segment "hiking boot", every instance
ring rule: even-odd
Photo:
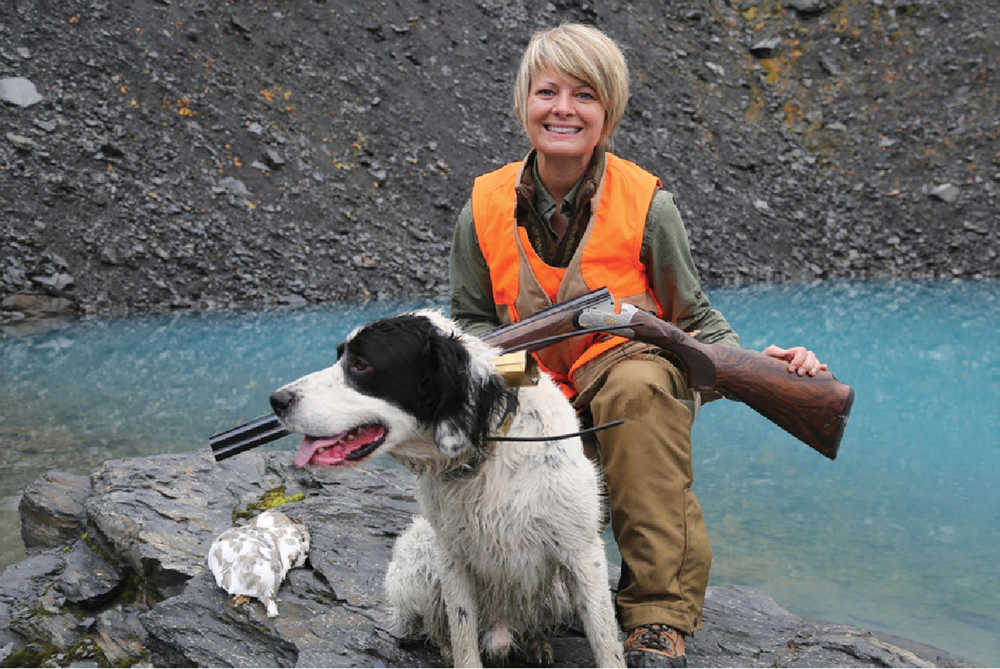
[[[687,667],[684,638],[681,632],[665,624],[653,623],[639,626],[630,631],[624,646],[626,663],[628,667]]]

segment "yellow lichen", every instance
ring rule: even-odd
[[[265,510],[279,507],[292,502],[301,501],[305,497],[304,493],[297,493],[287,497],[285,485],[281,485],[266,492],[255,502],[250,503],[243,509],[234,509],[232,513],[232,519],[234,526],[240,519],[248,519]]]

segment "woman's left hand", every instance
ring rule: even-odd
[[[813,352],[801,346],[784,349],[773,344],[764,349],[763,354],[788,362],[788,371],[802,376],[806,374],[814,376],[821,371],[827,371],[828,367],[825,363],[821,363]]]

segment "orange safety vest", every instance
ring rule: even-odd
[[[524,228],[517,225],[515,220],[516,188],[522,177],[523,162],[514,162],[476,179],[472,191],[472,213],[480,248],[489,270],[498,318],[502,324],[516,322],[544,308],[601,287],[607,287],[616,301],[616,311],[624,301],[662,315],[663,310],[652,294],[640,256],[646,218],[653,196],[661,184],[658,178],[632,163],[607,152],[605,172],[591,202],[591,219],[576,251],[567,268],[549,266],[535,252]],[[577,370],[603,353],[627,341],[623,338],[599,334],[577,337],[536,352],[535,356],[571,399],[577,393],[572,378]]]

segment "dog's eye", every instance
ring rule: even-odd
[[[371,370],[373,368],[366,360],[353,356],[348,360],[348,366],[351,372],[360,374],[365,373]]]

